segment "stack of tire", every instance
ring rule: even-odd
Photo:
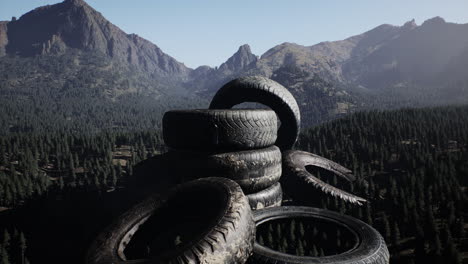
[[[291,264],[314,263],[338,263],[387,264],[389,260],[388,250],[382,237],[375,229],[357,219],[334,212],[311,207],[285,206],[281,207],[282,193],[280,177],[289,196],[298,201],[307,200],[311,192],[321,192],[359,205],[365,200],[323,182],[306,170],[306,166],[313,166],[328,170],[348,180],[354,180],[349,170],[325,158],[306,152],[291,150],[298,137],[300,120],[299,109],[293,96],[281,85],[265,77],[254,76],[236,79],[223,86],[214,97],[209,109],[168,111],[163,118],[163,134],[166,145],[171,149],[168,153],[171,177],[176,177],[182,183],[164,195],[154,194],[128,211],[98,236],[88,251],[86,262],[95,264],[108,263],[203,263],[222,264],[247,263],[251,264],[274,263]],[[315,255],[295,254],[295,248],[290,246],[287,250],[276,247],[277,241],[284,240],[284,230],[276,232],[277,237],[269,237],[270,245],[256,232],[284,225],[294,226],[300,221],[311,224],[303,228],[302,239],[307,238],[307,243],[329,243],[327,236],[318,240],[311,227],[317,223],[321,225],[326,224],[349,242],[319,257]],[[262,103],[272,109],[230,109],[234,106],[246,102]]]
[[[226,84],[217,93],[211,102],[210,109],[196,110],[178,110],[166,112],[163,118],[163,136],[165,143],[170,149],[168,154],[172,163],[172,173],[183,182],[203,177],[223,177],[231,179],[238,183],[248,198],[252,210],[271,207],[280,206],[282,201],[282,189],[279,180],[282,174],[281,149],[289,149],[296,141],[299,129],[300,119],[298,106],[292,94],[282,86],[272,80],[262,77],[254,76],[237,79]],[[251,102],[262,103],[273,110],[255,109],[229,109],[234,106],[245,102]],[[278,131],[277,117],[282,122]]]

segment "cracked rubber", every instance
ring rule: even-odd
[[[281,176],[282,172],[281,153],[278,147],[273,146],[266,148],[243,151],[220,153],[213,154],[209,153],[186,151],[170,151],[168,154],[171,160],[170,169],[174,177],[187,181],[203,177],[222,177],[231,179],[238,183],[241,187],[244,193],[248,194],[262,190],[269,187],[278,182]]]
[[[86,263],[96,264],[113,263],[224,263],[244,263],[251,254],[255,237],[255,226],[248,201],[238,185],[233,181],[223,178],[205,178],[183,184],[176,187],[163,196],[153,195],[148,198],[125,213],[97,237],[87,252]]]
[[[236,79],[229,82],[217,91],[212,100],[209,109],[226,109],[245,102],[253,102],[260,103],[269,107],[276,112],[281,124],[278,130],[278,137],[275,144],[282,150],[291,149],[295,143],[299,134],[300,128],[300,113],[298,105],[292,94],[284,87],[280,84],[268,78],[260,76],[250,76]]]
[[[335,224],[348,229],[356,236],[357,242],[353,248],[345,252],[334,255],[320,257],[298,256],[275,251],[256,242],[254,246],[254,253],[247,263],[256,264],[265,264],[269,263],[286,264],[310,264],[312,263],[329,264],[333,263],[338,264],[389,264],[389,253],[387,247],[383,238],[375,229],[363,222],[352,217],[323,209],[308,207],[295,207],[284,206],[282,207],[270,208],[254,212],[254,218],[257,226],[268,221],[287,218],[314,218]]]
[[[163,117],[163,138],[168,147],[175,149],[202,151],[240,150],[261,148],[273,145],[276,140],[277,134],[277,118],[273,111],[265,109],[229,109],[219,110],[202,109],[198,110],[176,110],[166,112]]]
[[[319,179],[306,170],[306,166],[316,166],[332,172],[341,177],[349,181],[354,181],[355,177],[351,173],[351,171],[334,162],[317,155],[308,152],[292,150],[283,152],[283,175],[281,181],[287,194],[291,196],[294,199],[300,201],[309,202],[318,195],[324,193],[351,203],[361,205],[367,200],[330,185]]]
[[[249,201],[250,206],[252,210],[256,210],[264,208],[275,207],[281,206],[283,194],[281,185],[279,182],[267,188],[256,193],[248,194],[247,197]]]

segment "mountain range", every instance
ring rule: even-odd
[[[201,66],[193,70],[162,51],[159,47],[135,34],[127,34],[82,0],[66,0],[61,3],[40,7],[10,21],[0,21],[0,90],[2,107],[20,117],[25,110],[29,117],[45,113],[56,115],[55,119],[78,120],[88,111],[105,111],[91,104],[98,104],[109,111],[117,105],[124,112],[151,112],[160,117],[161,111],[178,107],[206,107],[208,101],[218,88],[231,79],[246,75],[261,75],[274,79],[287,87],[297,98],[307,126],[361,109],[468,102],[468,24],[449,23],[439,17],[432,18],[419,25],[413,20],[399,26],[384,24],[361,34],[340,41],[324,42],[309,46],[286,42],[272,48],[260,56],[254,55],[247,44],[243,45],[225,62],[218,67]],[[11,128],[20,125],[17,118],[0,118],[1,125]],[[119,126],[122,120],[116,122],[113,117],[109,124]]]

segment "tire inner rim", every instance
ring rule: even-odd
[[[221,186],[193,185],[193,186],[175,194],[169,196],[167,200],[159,206],[156,207],[152,214],[141,219],[125,236],[123,240],[129,241],[120,243],[118,255],[124,260],[149,259],[169,259],[188,248],[204,237],[221,219],[227,210],[229,197],[226,190]]]
[[[256,245],[272,251],[278,253],[310,258],[337,255],[352,251],[359,246],[361,240],[358,234],[348,226],[342,222],[317,215],[298,214],[294,215],[289,214],[284,216],[280,215],[265,218],[257,222]]]

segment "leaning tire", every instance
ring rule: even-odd
[[[276,112],[281,122],[278,132],[278,138],[275,144],[282,150],[291,149],[297,139],[300,129],[300,113],[298,105],[292,94],[284,87],[278,83],[270,79],[260,76],[251,76],[236,79],[226,84],[220,88],[213,98],[210,105],[209,109],[224,109],[233,107],[235,105],[246,102],[255,102],[263,104],[269,107]]]
[[[278,147],[272,146],[267,148],[243,151],[220,153],[213,154],[200,152],[182,151],[171,151],[167,153],[170,157],[171,162],[170,171],[176,178],[180,178],[184,181],[189,181],[197,178],[206,177],[222,177],[231,179],[238,183],[246,195],[269,187],[278,182],[281,176],[282,172],[281,153]]]
[[[293,264],[299,264],[318,263],[325,264],[329,263],[346,264],[352,263],[367,264],[382,264],[389,263],[389,253],[383,238],[375,229],[363,222],[347,215],[342,215],[331,211],[309,207],[276,207],[253,212],[256,223],[258,233],[262,225],[269,221],[277,221],[289,218],[293,218],[298,221],[302,219],[312,219],[330,224],[347,232],[355,239],[347,251],[333,255],[319,257],[301,256],[283,253],[262,245],[256,241],[254,247],[254,253],[248,262],[257,264],[270,263]]]
[[[277,133],[277,121],[275,113],[271,110],[255,109],[237,109],[215,110],[204,109],[202,110],[176,110],[166,112],[163,117],[163,137],[166,144],[170,147],[176,149],[186,149],[198,151],[217,151],[225,149],[234,150],[239,150],[261,148],[273,145],[276,139]]]
[[[229,179],[217,178],[206,178],[180,185],[161,198],[156,195],[151,196],[122,215],[94,241],[87,254],[86,263],[220,263],[244,263],[251,253],[255,235],[255,227],[248,201],[237,184]]]
[[[295,150],[291,150],[283,152],[283,177],[281,178],[281,182],[284,187],[286,193],[295,200],[308,203],[316,201],[324,194],[332,196],[354,204],[361,205],[367,201],[365,199],[330,185],[319,179],[306,170],[306,166],[315,166],[334,173],[339,176],[349,181],[354,181],[355,177],[351,173],[351,171],[332,161],[317,155],[308,152]]]
[[[251,209],[254,210],[265,208],[281,206],[283,195],[281,185],[279,182],[261,191],[247,195]]]

